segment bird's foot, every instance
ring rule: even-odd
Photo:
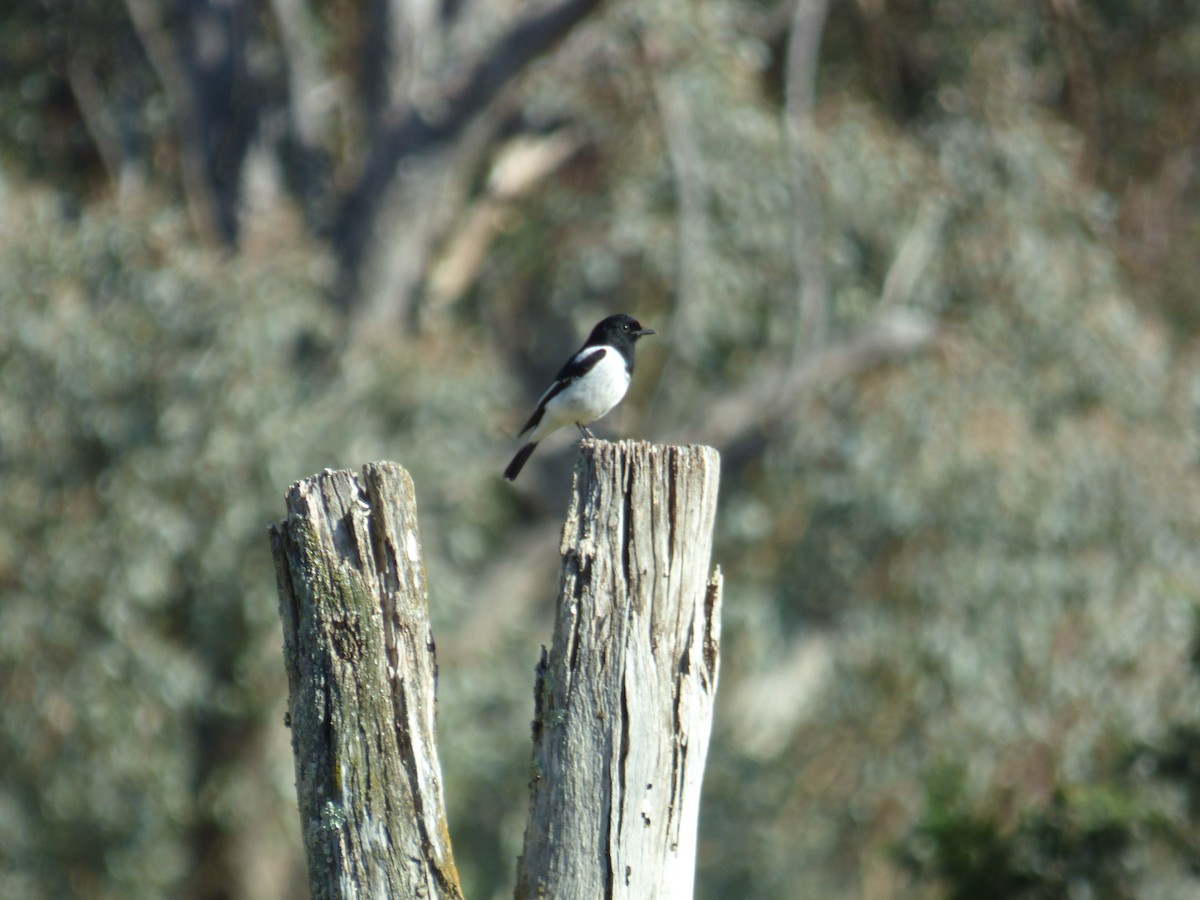
[[[576,423],[577,427],[584,438],[595,440],[595,436],[588,427],[580,423]]]

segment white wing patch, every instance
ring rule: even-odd
[[[586,374],[573,382],[546,402],[542,418],[527,440],[538,441],[559,428],[576,424],[587,425],[611,411],[625,395],[630,383],[630,376],[621,354],[613,348],[603,346],[590,349],[587,354],[598,353],[604,354]],[[580,359],[588,358],[581,353]],[[553,387],[543,397],[551,393]]]

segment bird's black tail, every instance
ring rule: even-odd
[[[538,445],[537,442],[531,442],[524,445],[517,453],[504,471],[504,476],[507,480],[512,481],[517,477],[523,467]]]

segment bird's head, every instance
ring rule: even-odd
[[[588,343],[610,343],[614,340],[621,341],[626,340],[634,342],[641,337],[656,334],[654,330],[643,327],[639,321],[631,316],[624,314],[614,314],[601,321],[593,331],[593,339]]]

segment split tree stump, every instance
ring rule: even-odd
[[[563,571],[553,642],[537,669],[530,813],[516,891],[518,898],[690,898],[692,893],[700,792],[717,682],[721,581],[709,568],[720,459],[712,448],[584,441],[562,543]],[[368,464],[361,474],[328,471],[295,484],[287,494],[288,519],[270,532],[279,588],[300,814],[313,898],[462,897],[447,830],[434,731],[436,670],[412,483],[405,471],[392,463]]]

